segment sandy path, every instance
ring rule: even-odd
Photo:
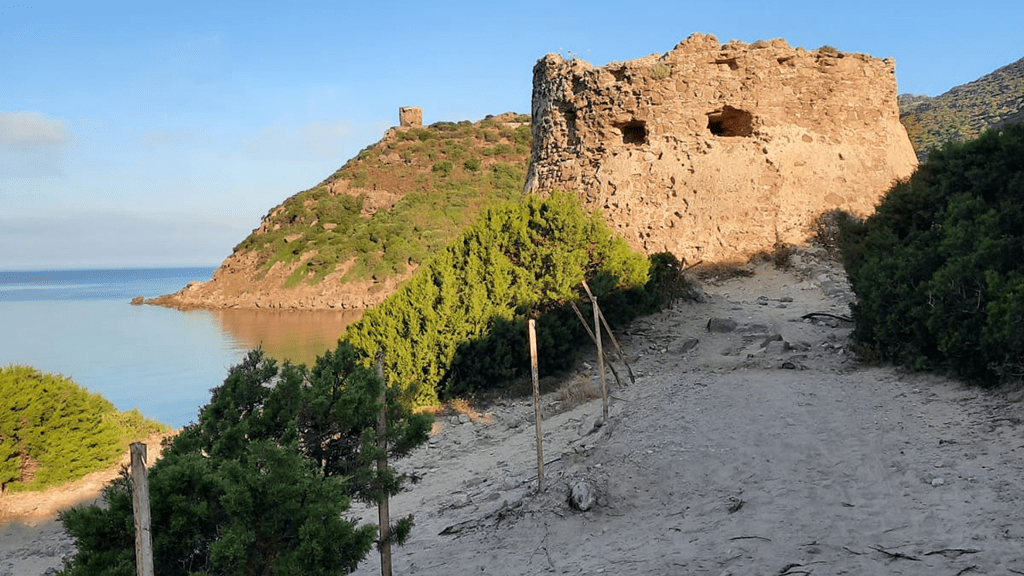
[[[1024,572],[1024,449],[1019,406],[1001,395],[968,388],[942,378],[858,365],[843,348],[850,331],[847,322],[811,323],[798,321],[807,312],[845,313],[849,297],[840,280],[829,298],[806,282],[807,268],[799,276],[762,268],[754,278],[733,280],[709,289],[707,303],[682,306],[636,323],[623,338],[639,375],[636,384],[614,392],[609,424],[587,436],[601,410],[600,399],[544,420],[547,490],[536,495],[533,431],[527,403],[494,407],[489,424],[448,425],[432,448],[416,453],[404,466],[427,474],[426,484],[394,499],[392,514],[415,513],[418,522],[411,543],[395,552],[395,573],[578,574],[1004,574]],[[573,511],[566,502],[570,482],[585,478],[599,493],[597,504],[588,512]],[[709,333],[706,322],[713,317],[732,317],[739,325],[730,333]],[[359,574],[380,573],[376,557],[363,563]],[[776,334],[795,348],[790,350],[764,342]],[[683,353],[691,337],[700,343]],[[832,281],[824,276],[814,286]]]
[[[1024,435],[1020,393],[982,391],[937,376],[907,374],[889,367],[868,367],[855,362],[846,350],[850,324],[825,317],[816,322],[800,320],[808,312],[848,313],[849,293],[838,266],[817,255],[804,254],[787,273],[761,266],[756,274],[705,286],[706,302],[683,305],[637,322],[619,335],[638,381],[613,391],[608,424],[594,428],[602,409],[600,399],[577,404],[556,393],[543,398],[546,490],[538,494],[532,403],[523,399],[497,402],[469,423],[442,419],[429,444],[397,464],[400,469],[422,475],[424,480],[391,501],[392,517],[413,513],[417,521],[409,544],[394,551],[395,574],[762,574],[1024,574]],[[56,535],[8,526],[0,528],[0,575],[42,573],[23,570],[25,559],[52,558]],[[566,505],[570,482],[585,480],[598,493],[595,505],[584,513]],[[581,365],[565,386],[597,385],[597,372]],[[734,329],[708,332],[710,318],[732,318]],[[378,558],[372,553],[356,573],[379,574]],[[375,523],[376,509],[359,508],[355,512]]]

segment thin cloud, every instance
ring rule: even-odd
[[[19,149],[61,146],[69,142],[69,132],[64,120],[49,117],[37,112],[0,112],[0,147]]]

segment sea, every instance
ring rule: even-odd
[[[209,281],[214,267],[184,267],[31,271],[0,271],[0,366],[27,365],[45,373],[63,374],[91,392],[99,393],[121,410],[138,409],[145,417],[179,428],[197,420],[199,408],[209,402],[211,390],[221,384],[232,366],[237,365],[250,350],[260,346],[272,358],[310,365],[327,350],[333,349],[346,326],[361,317],[361,311],[215,310],[184,311],[148,305],[130,305],[132,297],[150,298],[175,292],[192,281]]]

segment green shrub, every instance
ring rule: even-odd
[[[43,373],[26,366],[11,366],[0,370],[0,485],[5,491],[35,490],[77,479],[91,472],[110,468],[127,449],[130,442],[164,429],[162,425],[146,420],[136,411],[121,413],[108,401],[98,394],[90,393],[65,377]]]
[[[386,448],[377,448],[375,430],[383,387],[375,373],[357,364],[353,349],[343,345],[319,358],[311,370],[290,364],[279,366],[256,349],[230,371],[222,386],[214,389],[210,403],[201,409],[198,421],[176,436],[149,472],[155,573],[169,576],[207,574],[341,574],[353,571],[375,542],[376,527],[344,518],[352,497],[373,503],[397,492],[406,478],[388,467],[378,473],[373,462],[386,450],[391,457],[402,456],[427,439],[429,416],[407,414],[393,398],[388,402]],[[83,505],[60,515],[66,531],[74,538],[77,552],[61,574],[76,576],[135,574],[134,536],[130,486],[126,473],[104,490],[105,506]],[[401,543],[410,533],[412,517],[398,520],[395,541]]]
[[[494,344],[485,341],[489,334],[521,334],[516,324],[528,317],[539,317],[539,337],[550,340],[547,363],[572,356],[576,340],[571,331],[578,322],[566,315],[565,303],[577,298],[581,282],[586,278],[599,296],[647,282],[648,262],[642,255],[632,252],[621,238],[614,235],[599,214],[588,215],[575,197],[557,193],[545,201],[532,195],[489,211],[386,300],[348,328],[343,338],[371,356],[386,348],[386,364],[392,385],[398,387],[403,401],[416,405],[437,403],[439,392],[477,386],[457,382],[458,378],[491,379],[521,372],[522,350],[512,353],[517,344],[499,338]],[[562,316],[547,321],[542,314],[561,311]],[[492,355],[486,362],[478,357]]]
[[[481,162],[479,158],[470,158],[465,161],[463,165],[466,170],[473,172],[475,172],[479,170],[481,166]]]
[[[942,368],[971,380],[988,383],[1024,376],[1024,258],[1024,124],[986,133],[976,140],[962,144],[950,144],[932,154],[910,180],[895,185],[874,215],[863,222],[840,219],[840,244],[843,260],[859,302],[853,307],[856,340],[884,358],[915,368]]]
[[[452,162],[446,160],[435,163],[432,167],[432,171],[442,177],[448,176],[452,173],[453,167]]]

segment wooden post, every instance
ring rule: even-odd
[[[581,313],[575,302],[570,302],[571,306],[575,313],[594,343],[597,344],[596,336],[590,326]],[[607,366],[611,371],[616,381],[617,386],[621,387],[622,385],[617,373],[611,360],[606,353],[604,355],[605,359],[608,360]],[[628,363],[626,363],[628,370],[629,368]],[[630,371],[631,379],[632,377],[632,372]]]
[[[612,342],[619,356],[627,368],[630,377],[631,383],[635,384],[635,378],[628,362],[625,358],[624,354],[607,321],[602,312],[599,311],[600,319]],[[581,283],[589,297],[593,300],[594,296],[585,280]]]
[[[535,417],[536,439],[538,478],[538,492],[544,491],[544,478],[543,441],[541,421],[538,366],[538,358],[536,342],[535,323],[535,319],[528,319],[528,326],[531,360]]]
[[[387,418],[387,385],[384,378],[383,363],[384,352],[379,352],[376,357],[376,369],[382,385],[380,400],[381,408],[377,424],[377,445],[381,450],[381,456],[376,461],[378,477],[382,478],[387,468],[387,442],[386,438]],[[381,568],[382,576],[392,576],[391,542],[389,508],[389,497],[385,491],[382,498],[378,503]]]
[[[594,311],[594,332],[596,336],[598,367],[600,375],[601,387],[603,403],[603,415],[605,423],[607,423],[609,414],[608,398],[605,374],[604,354],[602,346],[600,315],[600,311],[596,297],[591,296],[591,300]]]
[[[145,443],[132,443],[130,447],[131,465],[132,499],[134,516],[137,572],[138,576],[154,576],[154,565],[152,543],[150,503],[147,471],[146,467],[147,447]]]

